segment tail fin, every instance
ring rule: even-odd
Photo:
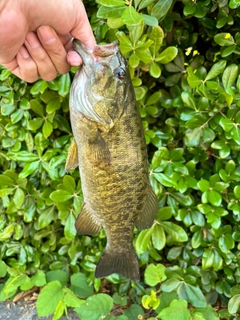
[[[95,273],[95,278],[102,278],[107,276],[113,273],[118,273],[130,280],[135,281],[139,281],[140,279],[139,269],[137,257],[135,253],[133,248],[126,252],[119,252],[112,250],[108,247],[103,253],[97,265]]]

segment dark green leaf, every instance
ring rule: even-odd
[[[172,4],[172,0],[159,0],[153,7],[151,11],[151,15],[155,17],[160,21],[166,15]]]

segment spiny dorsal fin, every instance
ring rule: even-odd
[[[98,222],[94,216],[94,212],[93,214],[88,208],[86,204],[84,204],[83,207],[78,216],[75,223],[75,227],[78,233],[79,234],[90,235],[99,233],[101,228],[101,224]]]
[[[138,230],[142,230],[151,227],[156,217],[158,210],[158,201],[156,196],[150,184],[148,186],[148,190],[146,202],[143,208],[141,213],[138,216],[135,222],[135,226],[136,226]]]
[[[74,139],[73,140],[69,148],[68,155],[66,162],[65,168],[66,172],[68,172],[74,169],[78,166],[78,154],[77,145]]]

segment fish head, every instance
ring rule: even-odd
[[[99,123],[103,125],[112,127],[123,112],[126,98],[126,93],[131,83],[127,64],[120,52],[117,41],[106,45],[96,45],[92,50],[87,48],[79,40],[74,40],[74,48],[80,55],[83,61],[82,67],[77,72],[74,79],[71,90],[70,99],[71,105],[76,108],[86,117],[91,120]]]

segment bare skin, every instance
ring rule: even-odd
[[[79,55],[72,50],[72,38],[76,38],[88,47],[93,48],[96,43],[88,19],[83,3],[79,0],[58,1],[54,0],[23,0],[19,1],[13,0],[1,0],[0,5],[0,64],[10,70],[18,77],[28,82],[35,82],[39,77],[45,80],[50,81],[54,79],[58,72],[62,74],[67,73],[71,66],[77,66],[81,64],[81,59]]]

